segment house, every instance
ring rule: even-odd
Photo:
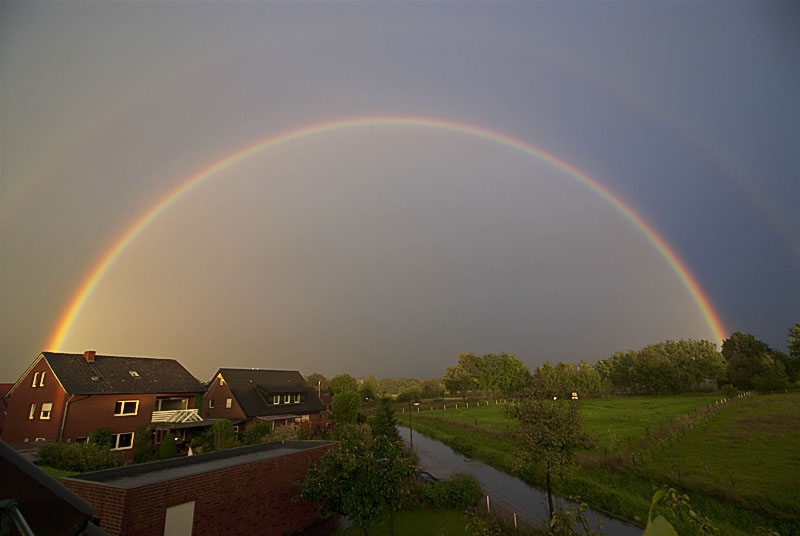
[[[277,425],[298,424],[309,426],[320,426],[324,421],[322,413],[326,410],[315,390],[306,383],[300,372],[287,370],[248,369],[222,368],[216,373],[211,381],[204,397],[201,413],[204,419],[228,419],[238,426],[238,431],[244,431],[259,422],[270,422],[273,428]]]
[[[33,533],[39,536],[51,535],[56,536],[101,536],[106,534],[94,524],[95,519],[90,505],[18,453],[5,443],[0,440],[0,520],[1,534],[20,534],[11,528],[16,524],[14,520],[23,519]]]
[[[6,412],[7,408],[6,400],[5,396],[14,384],[10,383],[0,383],[0,433],[1,435],[4,428]]]
[[[323,522],[318,515],[318,505],[297,499],[299,489],[295,483],[303,480],[310,463],[315,463],[337,444],[329,441],[288,441],[260,444],[150,463],[133,465],[65,477],[60,480],[66,487],[92,505],[100,529],[113,536],[173,536],[239,534],[257,535],[330,534],[335,526],[335,518]]]
[[[186,435],[186,424],[203,424],[199,412],[194,408],[195,396],[205,391],[205,386],[174,359],[108,356],[98,355],[93,350],[80,354],[43,352],[33,362],[6,395],[7,413],[2,439],[9,443],[58,440],[79,442],[86,441],[91,431],[98,428],[110,428],[113,435],[113,448],[125,456],[131,453],[136,432],[140,427],[153,424],[157,442],[171,429],[181,436]]]

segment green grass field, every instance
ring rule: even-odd
[[[756,396],[739,401],[663,443],[644,442],[646,435],[666,426],[677,417],[704,407],[718,396],[613,398],[582,401],[582,414],[587,432],[598,440],[597,448],[581,456],[585,465],[556,483],[563,495],[579,495],[593,506],[628,519],[645,518],[653,487],[668,483],[688,491],[695,508],[713,519],[722,534],[754,534],[758,527],[769,527],[784,535],[800,533],[800,394]],[[540,470],[520,471],[515,465],[514,446],[505,437],[479,432],[484,428],[495,432],[513,428],[514,423],[505,416],[502,405],[464,409],[415,413],[413,417],[416,429],[448,444],[470,456],[479,458],[507,472],[519,474],[530,482],[541,486],[543,478]],[[591,464],[610,451],[638,453],[637,465]],[[679,534],[691,534],[691,526],[679,526]]]

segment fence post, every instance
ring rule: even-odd
[[[486,499],[487,513],[491,512],[490,511],[490,500],[489,495],[486,495]]]

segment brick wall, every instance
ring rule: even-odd
[[[292,534],[319,521],[316,504],[294,500],[299,490],[292,482],[303,480],[309,462],[317,460],[335,445],[331,444],[278,457],[239,465],[214,471],[132,489],[124,490],[98,483],[67,479],[61,482],[93,506],[95,515],[100,519],[100,527],[111,536],[159,536],[163,534],[167,508],[190,501],[195,501],[193,536],[209,536],[223,534],[253,534],[273,536]]]

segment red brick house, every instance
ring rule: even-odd
[[[161,427],[180,427],[182,423],[203,421],[194,407],[195,396],[205,390],[204,385],[174,359],[108,356],[96,355],[93,350],[81,354],[42,352],[6,395],[7,411],[2,439],[8,443],[58,440],[84,442],[92,430],[105,427],[111,429],[113,434],[113,449],[121,451],[132,449],[135,432],[140,427],[160,422]]]
[[[5,397],[14,384],[10,383],[0,383],[0,433],[1,435],[4,428],[7,406]]]
[[[270,422],[273,426],[278,425],[297,424],[310,426],[322,424],[325,406],[320,400],[315,390],[307,384],[304,378],[298,371],[282,370],[221,368],[216,373],[209,386],[204,397],[201,412],[204,419],[228,419],[238,426],[239,431],[244,431],[257,422]]]
[[[91,505],[100,529],[113,536],[214,536],[222,534],[239,534],[277,536],[295,534],[331,534],[336,520],[322,521],[318,515],[318,504],[297,500],[299,489],[294,483],[303,480],[310,462],[316,463],[327,452],[335,447],[335,443],[324,441],[287,441],[280,443],[265,443],[204,454],[81,474],[60,479],[64,486]]]

